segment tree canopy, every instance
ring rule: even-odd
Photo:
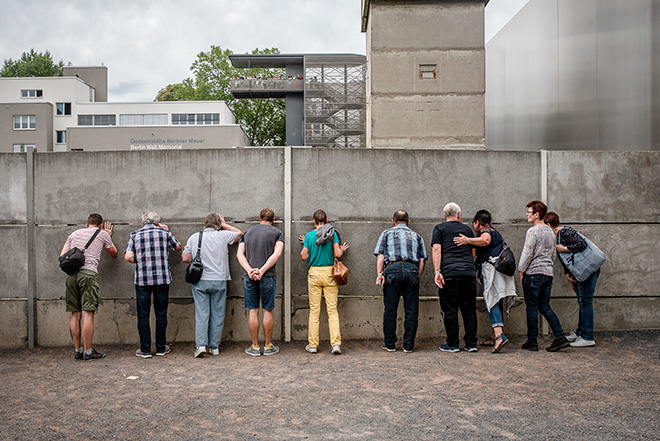
[[[64,64],[62,60],[57,63],[54,62],[51,54],[47,49],[45,52],[36,52],[33,47],[29,52],[23,52],[20,59],[14,60],[10,58],[4,60],[2,68],[0,70],[0,77],[39,77],[62,76]]]
[[[230,88],[230,79],[249,76],[278,77],[285,74],[284,69],[239,69],[232,66],[229,57],[233,51],[212,45],[209,51],[199,53],[191,68],[194,77],[184,79],[181,83],[171,84],[160,90],[156,97],[155,101],[217,100],[225,101],[234,114],[237,121],[245,131],[251,145],[285,145],[285,99],[237,99],[232,96]],[[251,54],[280,54],[279,50],[275,48],[257,49],[252,50]]]

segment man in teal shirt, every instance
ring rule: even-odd
[[[305,349],[311,353],[317,353],[319,342],[319,321],[322,295],[325,299],[329,323],[331,349],[333,354],[341,354],[341,338],[337,306],[338,296],[338,286],[332,274],[332,268],[334,261],[334,257],[341,257],[348,247],[346,243],[340,245],[338,236],[333,226],[327,223],[327,214],[322,210],[317,210],[313,216],[314,230],[299,238],[303,245],[301,256],[302,260],[308,262],[308,286],[310,310],[308,328],[308,344]]]

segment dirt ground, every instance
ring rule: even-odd
[[[597,347],[549,353],[542,349],[550,343],[549,337],[540,341],[541,351],[533,353],[520,349],[523,338],[515,338],[497,355],[484,348],[477,353],[443,353],[437,350],[439,340],[419,340],[413,353],[381,351],[379,341],[344,341],[342,355],[331,355],[328,344],[316,355],[305,353],[304,342],[280,343],[281,353],[270,357],[250,357],[243,353],[245,343],[222,343],[220,356],[193,359],[194,344],[175,344],[168,356],[143,359],[134,356],[135,347],[119,346],[97,348],[108,353],[107,359],[75,362],[71,348],[44,348],[0,351],[0,438],[4,440],[113,439],[143,440],[216,439],[510,439],[587,440],[660,439],[660,330],[596,334]]]

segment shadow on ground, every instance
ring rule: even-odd
[[[143,360],[134,356],[135,347],[119,346],[101,347],[109,356],[97,361],[74,361],[72,348],[52,348],[0,351],[0,438],[46,440],[127,439],[131,440],[246,439],[559,439],[563,440],[660,439],[660,367],[659,330],[596,334],[598,346],[550,353],[542,349],[551,343],[549,338],[541,341],[541,351],[533,353],[520,349],[521,339],[515,339],[499,354],[492,354],[484,348],[477,353],[440,353],[437,340],[421,340],[412,354],[383,352],[378,341],[346,341],[341,356],[331,355],[327,346],[315,356],[304,351],[304,342],[281,343],[281,353],[270,357],[250,357],[244,354],[244,343],[223,343],[220,356],[193,359],[193,344],[174,344],[170,355]]]

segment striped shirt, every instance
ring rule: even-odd
[[[98,266],[103,248],[109,249],[113,247],[114,245],[108,232],[101,229],[96,237],[84,253],[85,261],[81,269],[89,270],[98,273]],[[84,228],[75,231],[68,236],[65,246],[69,249],[76,247],[83,250],[89,240],[97,230],[97,228]]]
[[[134,253],[136,265],[134,283],[139,286],[150,286],[170,284],[172,280],[168,258],[168,248],[176,249],[179,247],[179,243],[170,231],[152,224],[146,224],[142,228],[131,233],[126,250]]]
[[[382,232],[374,250],[374,255],[383,255],[385,259],[385,263],[400,261],[408,261],[417,263],[422,259],[427,259],[427,255],[424,244],[423,238],[404,224],[402,223]]]

